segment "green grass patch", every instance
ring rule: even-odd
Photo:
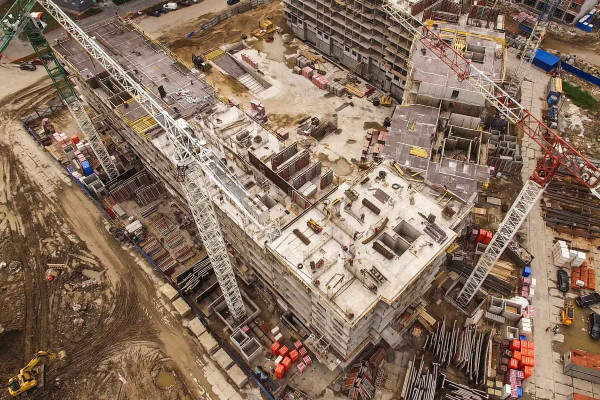
[[[587,109],[592,109],[596,108],[598,101],[587,91],[578,86],[568,83],[570,82],[563,81],[563,88],[564,92],[573,102],[576,106]]]

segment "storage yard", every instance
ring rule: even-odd
[[[113,14],[79,27],[50,0],[38,1],[67,31],[45,42],[29,6],[17,6],[5,18],[1,52],[17,33],[34,45],[36,59],[0,65],[0,78],[8,83],[0,95],[0,271],[3,306],[0,316],[0,364],[8,398],[24,393],[35,399],[469,399],[600,399],[600,296],[596,291],[597,253],[600,248],[600,172],[596,156],[594,116],[598,84],[597,70],[552,46],[556,29],[591,31],[595,13],[575,7],[553,18],[529,4],[432,1],[291,0],[160,4],[123,18]],[[588,117],[579,114],[585,103]]]

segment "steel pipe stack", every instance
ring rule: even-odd
[[[462,371],[473,385],[478,386],[485,384],[487,357],[491,334],[479,330],[474,326],[470,326],[463,330],[456,326],[456,322],[453,323],[451,330],[447,331],[445,317],[441,323],[438,321],[435,332],[427,336],[424,347],[424,349],[430,351],[433,356],[433,361],[443,368],[447,368],[452,363],[458,371]]]

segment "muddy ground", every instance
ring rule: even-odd
[[[192,54],[200,54],[217,47],[242,40],[242,33],[251,36],[252,31],[258,28],[260,20],[268,19],[283,30],[287,29],[282,5],[277,0],[255,9],[229,18],[206,31],[197,33],[189,39],[185,37],[201,23],[214,17],[211,13],[190,22],[166,29],[156,34],[157,38],[166,45],[182,59],[191,61]]]
[[[5,382],[29,361],[38,350],[67,351],[67,360],[46,362],[45,386],[30,393],[34,399],[190,399],[217,398],[204,378],[199,349],[184,330],[180,320],[172,315],[168,304],[161,302],[152,276],[142,260],[130,249],[120,247],[104,228],[104,216],[52,159],[28,136],[17,117],[28,110],[25,104],[32,105],[54,97],[54,92],[48,89],[49,80],[22,72],[22,89],[12,91],[0,100],[3,109],[0,118],[0,254],[0,380]],[[57,277],[50,283],[46,277],[49,264],[60,264]],[[9,398],[6,388],[1,388],[0,399]]]

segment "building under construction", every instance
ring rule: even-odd
[[[457,236],[457,231],[470,206],[402,176],[388,163],[377,165],[343,182],[321,164],[311,152],[290,141],[282,141],[241,110],[219,102],[201,79],[129,24],[114,19],[87,29],[122,67],[146,87],[183,126],[213,146],[239,180],[228,182],[230,193],[236,193],[258,221],[275,220],[279,228],[271,237],[256,227],[222,194],[214,192],[215,205],[239,275],[246,282],[258,281],[283,313],[283,317],[305,336],[305,342],[333,368],[346,365],[366,347],[384,340],[393,345],[400,343],[402,332],[397,320],[408,308],[417,306],[446,257],[446,250]],[[174,178],[176,171],[171,161],[173,151],[165,133],[147,113],[73,40],[66,38],[53,45],[82,84],[78,87],[92,107],[106,116],[103,123],[120,159],[138,157],[178,201],[185,205],[181,187]],[[109,203],[118,204],[115,191],[120,187],[113,185],[90,187]]]

